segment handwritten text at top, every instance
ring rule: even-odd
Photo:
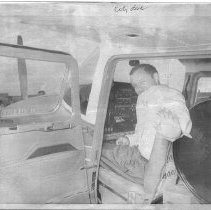
[[[125,14],[133,12],[144,11],[146,8],[147,10],[147,7],[143,5],[137,5],[135,4],[130,6],[126,5],[115,5],[114,10],[114,12],[119,13],[127,13]]]

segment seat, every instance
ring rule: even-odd
[[[119,170],[110,162],[104,158],[101,159],[99,174],[99,191],[101,195],[102,203],[110,204],[119,203],[143,203],[143,185],[135,183],[128,175]]]
[[[99,191],[101,195],[102,203],[144,203],[144,187],[149,191],[156,191],[158,185],[159,185],[161,177],[161,172],[165,164],[169,147],[169,142],[166,140],[164,144],[162,141],[158,141],[158,142],[154,144],[153,151],[145,172],[147,174],[147,178],[143,179],[143,177],[134,177],[122,171],[106,157],[102,155],[101,158],[99,174]],[[149,200],[150,203],[157,199],[160,195],[155,194],[155,192],[152,192],[153,196]],[[103,149],[106,150],[111,150],[115,145],[104,144]]]

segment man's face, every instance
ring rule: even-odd
[[[150,88],[150,87],[158,84],[155,78],[156,77],[153,77],[149,74],[143,71],[137,70],[139,71],[134,72],[130,77],[130,82],[133,87],[138,95],[145,91],[146,90]]]

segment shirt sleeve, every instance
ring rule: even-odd
[[[191,138],[190,132],[192,127],[192,124],[188,108],[186,107],[185,100],[183,96],[179,91],[175,91],[175,92],[169,94],[167,98],[164,98],[164,107],[165,107],[171,111],[177,118],[179,123],[179,126],[181,130],[182,135],[183,135],[187,136]]]

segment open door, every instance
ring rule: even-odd
[[[0,44],[1,79],[1,91],[0,96],[6,98],[1,100],[0,129],[0,195],[0,203],[42,204],[47,203],[89,203],[89,188],[87,182],[87,177],[85,163],[84,143],[80,121],[79,104],[78,77],[78,70],[76,61],[69,54],[61,52],[38,49],[14,45]],[[71,88],[71,106],[68,106],[63,100],[65,89],[68,83]],[[20,69],[20,63],[24,64],[24,68]]]

